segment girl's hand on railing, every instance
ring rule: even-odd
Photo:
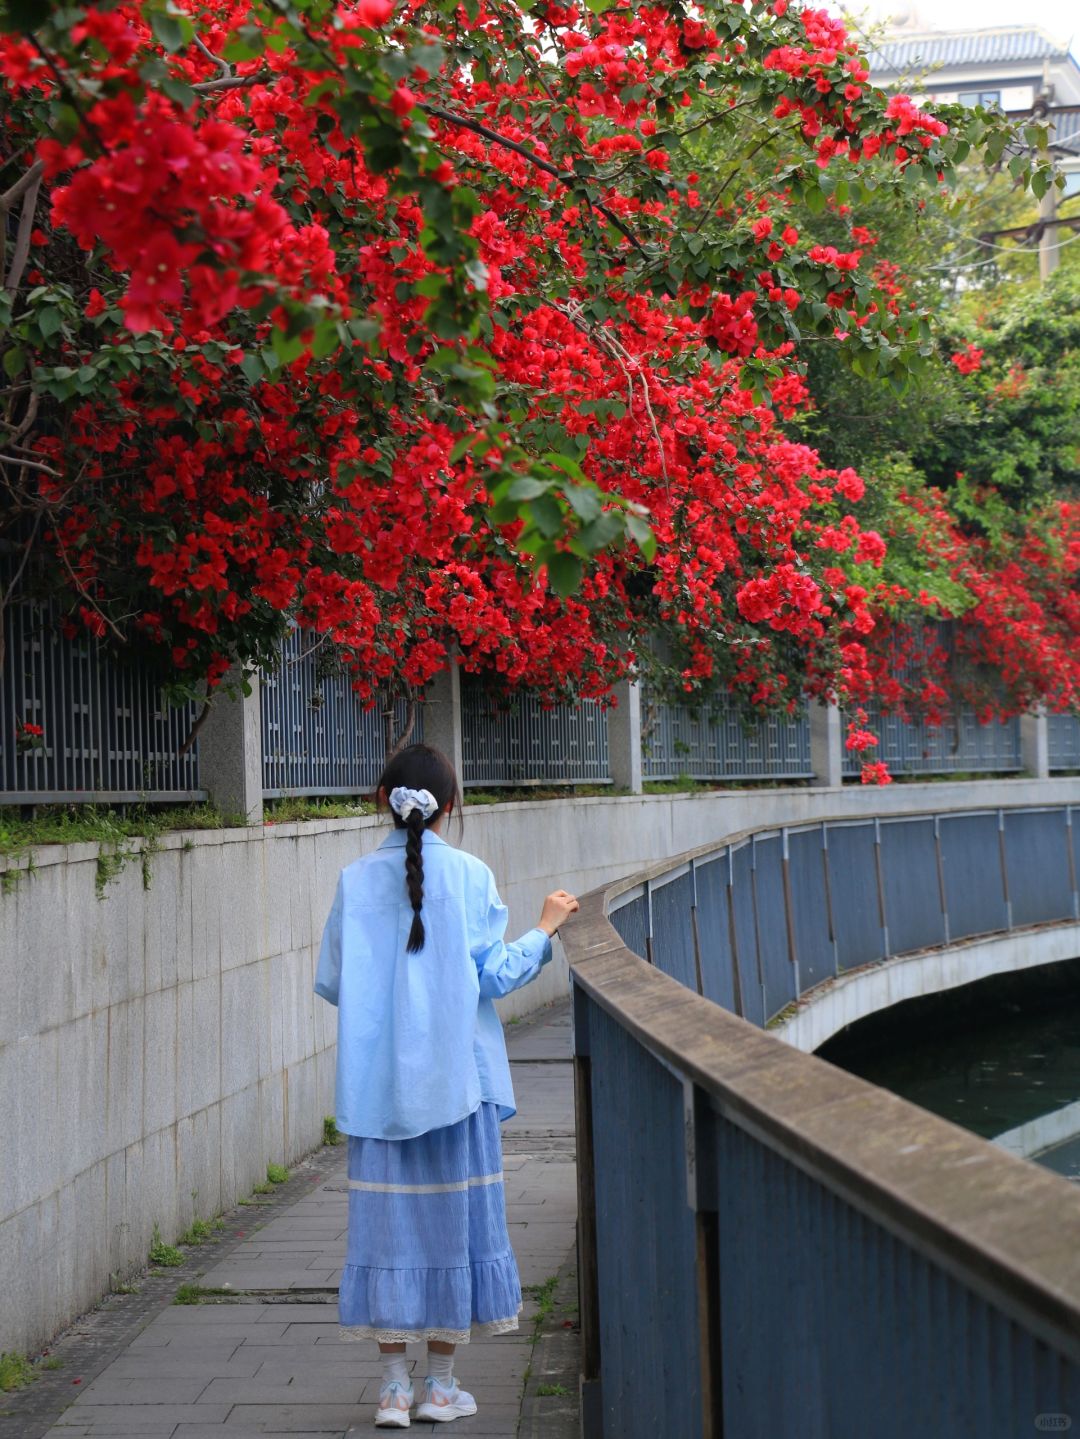
[[[580,909],[576,897],[564,890],[559,889],[549,894],[545,899],[538,927],[543,929],[552,937],[568,916]]]

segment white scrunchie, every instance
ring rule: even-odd
[[[407,819],[409,815],[414,809],[420,811],[425,821],[435,814],[439,807],[438,802],[427,789],[415,790],[399,785],[390,793],[389,800],[390,807],[403,819]]]

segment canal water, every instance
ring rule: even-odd
[[[816,1051],[819,1056],[1080,1183],[1080,960],[991,979],[899,1005],[848,1027]]]

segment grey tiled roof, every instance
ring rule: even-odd
[[[1067,151],[1075,155],[1080,155],[1080,111],[1058,113],[1054,118],[1053,144],[1056,148]]]
[[[1033,61],[1066,57],[1068,49],[1037,28],[1012,27],[955,33],[929,33],[886,41],[870,53],[870,66],[875,73],[920,70],[932,65],[951,68],[956,66]]]

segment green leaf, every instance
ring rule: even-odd
[[[623,519],[617,511],[610,510],[600,513],[596,519],[582,528],[577,535],[578,542],[590,553],[595,553],[604,549],[623,533]]]
[[[290,364],[302,355],[304,348],[303,342],[299,335],[290,337],[282,329],[275,329],[271,338],[271,345],[274,353],[282,364]]]
[[[156,38],[171,53],[175,53],[191,43],[195,33],[193,23],[183,15],[166,13],[161,10],[154,10],[149,15],[150,23]]]
[[[651,528],[644,518],[631,512],[625,515],[625,527],[627,532],[635,542],[646,560],[651,562],[655,556],[657,545],[656,538]]]
[[[160,80],[160,89],[184,109],[190,109],[195,103],[197,98],[196,93],[192,87],[176,77],[168,76]]]
[[[546,493],[527,503],[527,510],[534,526],[545,538],[552,539],[561,534],[564,528],[564,516],[561,508],[552,494]]]
[[[39,311],[36,317],[37,325],[43,339],[48,339],[59,331],[62,325],[62,317],[60,311],[55,307],[49,307]]]
[[[506,492],[509,499],[516,501],[530,501],[549,492],[550,486],[548,482],[529,475],[523,475],[513,480]]]
[[[311,349],[312,357],[319,360],[334,352],[342,342],[342,337],[338,321],[334,319],[325,319],[315,326]]]
[[[16,379],[26,366],[26,352],[20,347],[13,347],[5,351],[2,363],[5,374],[12,380]]]
[[[574,593],[580,582],[583,570],[582,561],[575,555],[564,552],[557,552],[548,561],[548,577],[551,588],[562,597]]]
[[[563,492],[572,509],[581,521],[586,524],[596,521],[602,512],[601,501],[595,490],[581,485],[567,484],[563,487]]]

